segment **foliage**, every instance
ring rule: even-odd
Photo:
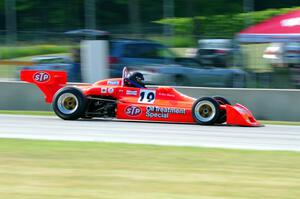
[[[149,37],[149,39],[162,43],[165,45],[175,47],[190,47],[195,45],[196,43],[196,39],[191,36],[187,37],[183,36],[178,35],[180,36],[167,37],[159,36],[155,36]]]
[[[85,28],[85,0],[62,0],[56,1],[34,0],[17,0],[16,2],[17,30],[22,31],[28,31],[32,30],[39,31],[64,31],[72,29]],[[139,21],[144,24],[163,18],[163,6],[164,8],[163,0],[156,1],[142,0],[95,0],[96,22],[98,29],[105,29],[112,26],[130,24],[129,17],[129,5],[133,3],[139,3],[139,9],[140,17]],[[243,11],[243,1],[223,0],[174,0],[174,12],[176,17],[191,17],[199,15],[204,16],[212,16],[217,14],[224,15],[239,13]],[[299,2],[295,0],[286,0],[282,1],[276,0],[254,0],[254,10],[263,10],[267,8],[275,8],[290,7],[299,5]],[[0,20],[0,30],[5,30],[5,3],[9,1],[2,0],[0,3]]]
[[[269,18],[275,15],[282,14],[286,13],[293,10],[299,9],[300,7],[296,7],[292,8],[276,9],[271,9],[263,11],[252,12],[248,13],[242,13],[230,15],[216,15],[208,17],[200,16],[195,17],[191,18],[174,18],[162,19],[154,22],[161,24],[168,24],[174,27],[175,34],[180,35],[190,35],[195,34],[202,37],[207,37],[216,38],[214,37],[223,38],[229,38],[233,37],[236,33],[245,28],[245,25],[249,25],[257,23]]]

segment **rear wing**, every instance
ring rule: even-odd
[[[65,71],[58,71],[42,70],[44,71],[36,70],[22,70],[20,73],[20,80],[28,82],[34,84],[42,91],[45,97],[45,101],[48,103],[52,103],[53,97],[58,90],[66,85],[67,79],[67,75]]]

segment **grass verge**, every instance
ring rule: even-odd
[[[49,54],[60,53],[65,53],[69,52],[72,47],[73,46],[68,46],[50,45],[35,45],[31,46],[23,46],[17,47],[19,46],[12,46],[14,47],[8,46],[0,47],[0,58],[3,59],[10,59],[14,58],[30,56],[37,55]]]
[[[38,199],[45,198],[79,198],[136,199],[164,198],[168,199],[219,198],[284,198],[291,199],[300,197],[300,153],[292,152],[264,151],[230,150],[197,148],[189,147],[169,147],[145,145],[114,144],[108,143],[70,142],[40,141],[5,139],[0,139],[0,197],[13,199],[24,198]]]
[[[19,69],[24,66],[18,65],[0,65],[0,78],[16,78],[17,76],[16,72]],[[35,52],[35,54],[29,54],[33,52],[27,52],[29,53],[27,54],[31,56],[18,57],[10,60],[19,61],[32,61],[32,58],[39,56],[71,56],[71,54],[69,53],[64,53],[65,49],[64,51],[64,48],[68,48],[66,47],[65,47],[62,49],[54,49],[53,51],[57,50],[57,52],[61,52],[59,51],[62,50],[62,53],[45,54],[46,55],[39,54],[39,52]],[[1,57],[1,47],[0,49],[0,59]],[[14,56],[13,54],[12,56]]]
[[[296,126],[300,126],[300,122],[283,121],[275,121],[265,120],[261,120],[259,121],[263,124],[279,125],[289,125]]]
[[[0,114],[6,114],[21,115],[35,115],[40,116],[38,115],[44,116],[48,116],[55,115],[54,112],[50,111],[26,111],[10,110],[0,110]]]

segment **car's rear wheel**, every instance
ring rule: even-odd
[[[219,104],[214,98],[208,97],[204,97],[195,101],[192,108],[192,115],[194,119],[198,124],[207,125],[211,125],[215,123],[219,117],[220,111]]]
[[[227,119],[226,110],[220,109],[220,112],[219,117],[216,121],[217,124],[221,124],[225,122],[226,122]],[[213,97],[219,104],[220,105],[231,105],[231,104],[226,98],[219,96],[215,96]]]
[[[81,91],[73,87],[64,87],[57,92],[54,97],[53,104],[52,102],[53,109],[56,114],[56,115],[65,120],[75,120],[83,116],[85,111],[86,105],[86,99],[84,95],[83,95]]]

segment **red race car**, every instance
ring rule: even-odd
[[[48,71],[26,70],[21,71],[21,80],[37,85],[44,94],[47,103],[52,103],[54,112],[61,118],[67,120],[75,120],[81,118],[90,118],[94,117],[113,118],[131,120],[151,121],[179,123],[192,123],[206,125],[220,124],[225,123],[229,125],[248,126],[262,126],[247,108],[240,104],[231,105],[224,97],[203,97],[196,99],[185,95],[170,87],[145,88],[143,76],[139,72],[129,73],[125,67],[122,78],[107,79],[99,81],[93,84],[72,86],[66,85],[67,74],[62,71]]]

